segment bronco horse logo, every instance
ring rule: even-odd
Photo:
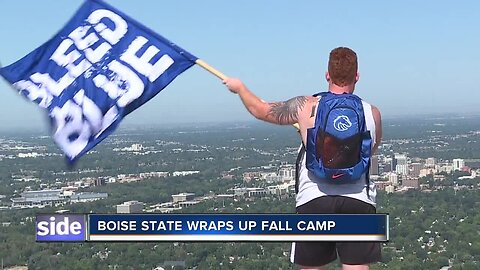
[[[348,130],[352,125],[351,121],[350,120],[347,116],[343,115],[341,115],[335,118],[333,125],[335,129],[342,132]]]

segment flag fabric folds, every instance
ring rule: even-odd
[[[40,106],[46,109],[51,120],[53,139],[63,151],[69,161],[73,162],[113,132],[125,116],[152,98],[184,71],[193,65],[197,58],[181,48],[101,0],[86,0],[73,17],[54,37],[18,61],[0,70],[0,74],[17,89],[19,93]]]

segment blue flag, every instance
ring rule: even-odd
[[[54,140],[66,155],[69,161],[73,162],[113,132],[125,116],[152,98],[184,71],[193,65],[197,58],[101,0],[87,0],[68,23],[50,40],[18,61],[0,70],[0,74],[24,96],[47,110],[51,121]]]

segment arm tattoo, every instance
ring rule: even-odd
[[[308,98],[304,96],[299,96],[294,98],[293,98],[283,102],[279,102],[271,103],[271,107],[267,115],[274,117],[276,121],[280,124],[285,124],[296,123],[298,120],[298,110],[304,106]]]

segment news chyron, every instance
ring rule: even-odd
[[[36,240],[41,242],[92,241],[220,241],[362,241],[388,241],[388,214],[364,214],[360,215],[348,214],[339,215],[301,214],[148,214],[90,214],[86,215],[78,214],[41,214],[36,216]]]
[[[50,214],[40,214],[36,216],[36,241],[39,242],[83,242],[86,240],[87,228],[86,215],[62,214],[63,215]]]

